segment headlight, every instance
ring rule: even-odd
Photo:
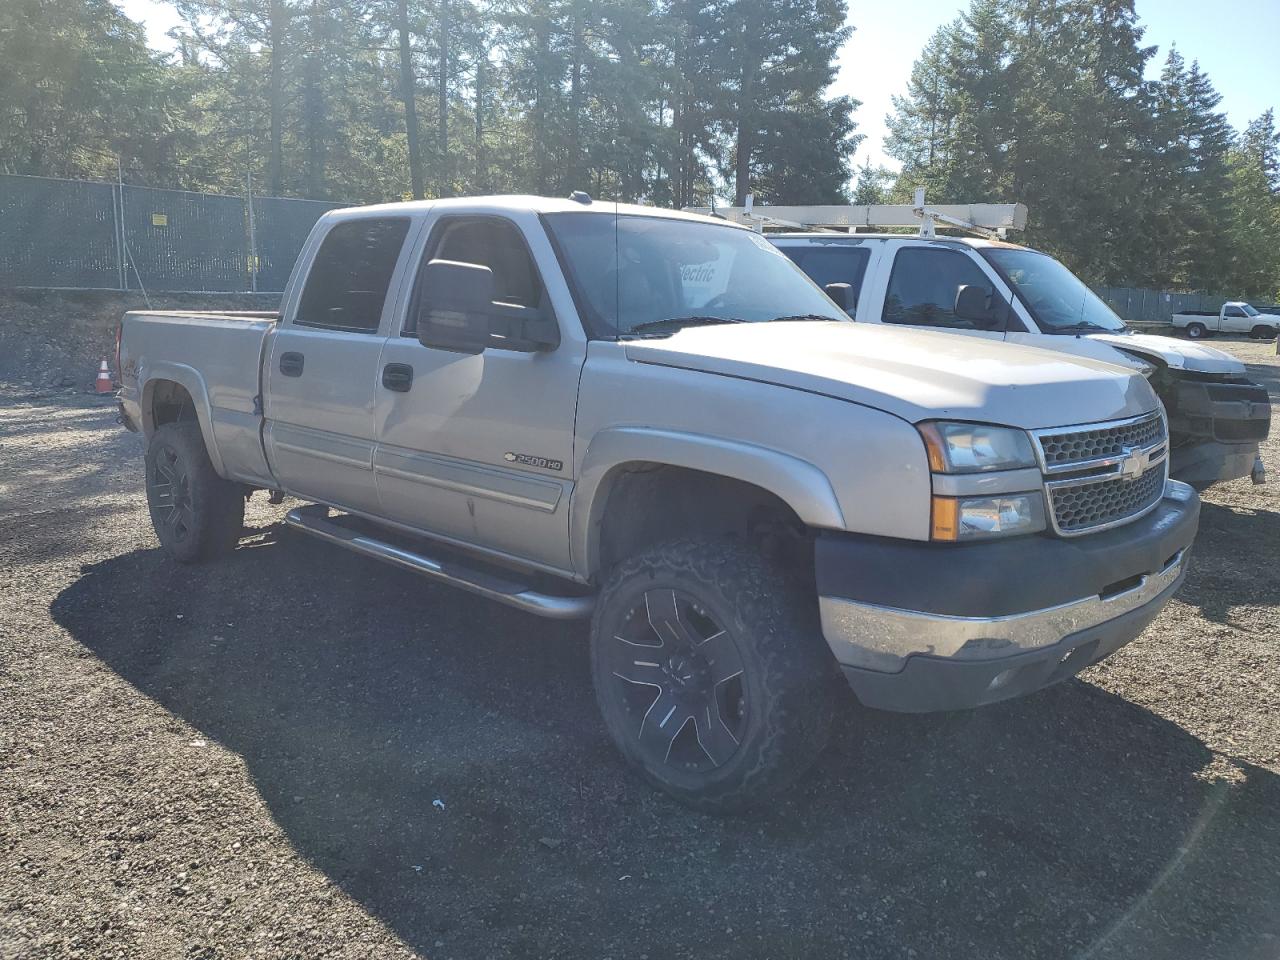
[[[953,542],[1038,532],[1046,528],[1043,496],[1039,491],[1032,493],[1012,494],[996,496],[959,498],[936,496],[932,498],[931,535],[932,540]]]
[[[1027,433],[1014,428],[970,423],[931,422],[920,424],[918,428],[927,448],[930,468],[934,473],[970,473],[1031,467],[1036,466],[1036,460]]]

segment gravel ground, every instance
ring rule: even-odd
[[[259,496],[250,503],[251,536],[228,562],[194,570],[165,562],[149,527],[141,487],[141,445],[97,398],[8,392],[0,402],[0,957],[166,958],[577,957],[653,960],[681,957],[1272,958],[1280,951],[1280,441],[1268,444],[1273,485],[1226,484],[1208,492],[1191,578],[1144,637],[1078,679],[1016,702],[961,714],[906,718],[851,708],[819,770],[777,806],[735,820],[697,816],[653,793],[622,769],[597,717],[589,685],[584,629],[539,620],[291,535]],[[1280,371],[1272,343],[1216,341],[1249,361],[1280,402]]]

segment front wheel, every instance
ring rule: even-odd
[[[1197,323],[1192,323],[1187,326],[1186,331],[1188,338],[1193,339],[1201,339],[1205,337],[1207,333],[1207,329],[1203,324]]]
[[[244,498],[239,485],[221,478],[212,467],[198,423],[185,421],[161,425],[150,439],[145,458],[147,501],[154,529],[164,551],[180,562],[193,564],[233,550],[243,528]]]
[[[1276,336],[1276,329],[1267,325],[1258,325],[1253,328],[1250,334],[1252,338],[1263,340],[1268,340]]]
[[[751,806],[799,778],[818,756],[828,738],[838,681],[833,660],[817,625],[816,605],[754,551],[732,542],[682,541],[657,547],[618,566],[601,593],[592,626],[592,671],[598,702],[609,732],[627,761],[653,784],[693,808],[711,812],[731,812]]]

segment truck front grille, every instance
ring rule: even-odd
[[[1120,454],[1127,447],[1145,447],[1164,439],[1164,424],[1158,413],[1139,420],[1110,426],[1102,424],[1044,432],[1039,437],[1045,465],[1052,471],[1074,468],[1076,464]]]
[[[1141,514],[1161,498],[1165,479],[1165,464],[1151,467],[1137,479],[1113,478],[1090,483],[1050,486],[1049,494],[1054,522],[1059,533],[1070,535],[1086,532],[1099,527],[1110,526]]]
[[[1162,498],[1168,467],[1168,436],[1165,420],[1159,412],[1128,420],[1033,431],[1045,480],[1049,516],[1053,530],[1061,536],[1076,536],[1125,523],[1151,511]]]

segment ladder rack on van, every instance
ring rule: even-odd
[[[758,232],[766,230],[829,230],[854,233],[860,228],[878,228],[919,226],[919,236],[929,238],[935,237],[935,226],[939,224],[953,227],[993,239],[1006,237],[1008,231],[1025,229],[1028,208],[1022,203],[993,204],[989,203],[925,205],[923,188],[917,188],[913,205],[835,205],[793,206],[754,204],[752,196],[748,196],[744,207],[685,207],[686,212],[715,216],[752,227]]]

